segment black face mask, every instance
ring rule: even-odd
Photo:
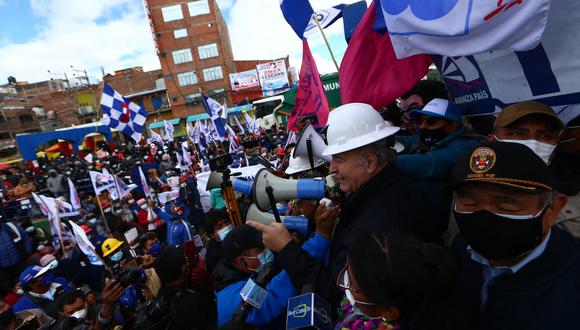
[[[487,259],[501,259],[515,257],[519,256],[528,252],[541,243],[542,239],[542,218],[546,209],[544,209],[538,216],[527,219],[513,219],[495,214],[486,210],[482,210],[471,213],[460,213],[454,210],[454,214],[461,233],[466,242],[478,253]]]
[[[433,130],[427,129],[419,129],[419,137],[422,144],[427,146],[431,146],[447,137],[448,133],[442,128],[438,128]]]

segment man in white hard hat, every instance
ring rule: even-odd
[[[297,288],[310,286],[336,308],[342,295],[335,285],[339,273],[346,264],[348,251],[351,241],[362,233],[380,233],[394,230],[405,231],[424,239],[431,239],[430,230],[426,224],[420,192],[416,186],[401,175],[393,162],[397,154],[392,148],[395,140],[391,137],[400,129],[386,123],[377,111],[369,105],[360,103],[350,103],[337,108],[330,113],[327,134],[328,145],[323,155],[332,155],[330,171],[335,173],[340,189],[348,195],[341,207],[340,220],[333,231],[334,218],[338,215],[337,209],[319,206],[316,216],[317,233],[331,241],[329,261],[328,267],[303,252],[299,245],[291,240],[290,236],[284,226],[280,224],[263,225],[250,221],[248,223],[263,232],[263,239],[266,247],[278,253],[277,260],[288,273]]]

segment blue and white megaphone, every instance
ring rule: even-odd
[[[234,191],[242,193],[242,194],[250,196],[252,194],[253,184],[252,182],[239,179],[231,178],[232,185]],[[220,188],[223,181],[223,174],[219,172],[211,172],[208,178],[208,181],[206,185],[206,191],[210,191],[211,189]]]
[[[272,186],[274,201],[283,201],[297,199],[304,199],[319,200],[325,197],[325,182],[322,178],[316,179],[302,179],[294,180],[281,178],[269,172],[265,169],[260,169],[255,178],[252,192],[253,200],[259,210],[263,212],[268,211],[271,207],[266,187]]]
[[[288,230],[295,230],[299,231],[302,235],[306,237],[309,233],[309,223],[307,218],[302,216],[279,216],[282,222]],[[259,222],[263,224],[269,224],[275,222],[275,218],[274,215],[269,213],[260,211],[256,205],[252,204],[249,208],[245,219],[249,220]]]

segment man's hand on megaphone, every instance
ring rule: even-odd
[[[267,225],[260,223],[252,221],[248,221],[245,223],[262,232],[262,237],[264,246],[272,251],[276,252],[280,252],[292,239],[291,235],[283,224],[274,222]]]
[[[320,203],[317,208],[315,216],[316,230],[317,233],[329,240],[331,240],[334,227],[340,211],[339,207],[326,207],[326,204]]]

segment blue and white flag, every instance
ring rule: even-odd
[[[309,1],[310,0],[280,0],[280,6],[284,17],[288,23],[301,40],[304,38],[304,33],[310,22],[314,11]]]
[[[71,220],[69,223],[72,229],[72,233],[78,246],[83,253],[88,257],[90,263],[98,266],[103,265],[102,261],[96,254],[95,247],[91,242],[86,235],[85,231],[78,225]]]
[[[102,95],[100,103],[103,111],[103,117],[101,120],[102,123],[120,131],[129,136],[137,142],[141,141],[143,128],[148,115],[145,109],[134,103],[127,100],[119,93],[112,88],[106,83],[104,83]]]
[[[174,125],[169,122],[165,120],[164,119],[165,136],[164,136],[166,141],[173,141],[174,137]]]
[[[202,98],[204,107],[208,114],[210,118],[210,120],[219,136],[223,138],[227,132],[225,128],[227,115],[225,107],[213,99],[204,95]]]
[[[550,0],[544,0],[502,0],[480,1],[457,0],[435,1],[413,0],[377,0],[376,3],[382,8],[382,12],[397,58],[401,59],[416,54],[437,54],[451,56],[461,56],[470,55],[492,50],[509,49],[519,51],[528,50],[536,47],[539,43],[547,23],[550,10]]]
[[[125,198],[131,191],[137,187],[137,185],[135,184],[127,185],[122,179],[115,175],[114,174],[114,178],[116,182],[116,186],[114,190],[112,189],[110,190],[111,196],[112,198],[116,200],[116,199]]]
[[[154,131],[153,130],[149,130],[151,137],[149,141],[147,142],[150,143],[155,142],[160,144],[163,145],[164,143],[163,139],[162,139],[161,135],[160,135]]]
[[[328,8],[314,11],[314,15],[323,29],[327,28],[339,19],[342,18],[342,11],[346,4],[341,4]],[[315,35],[320,31],[313,17],[312,16],[304,32],[304,37],[309,38]]]
[[[67,178],[69,188],[70,196],[70,203],[73,209],[73,211],[78,211],[82,208],[81,203],[79,196],[77,192],[74,184],[71,180],[70,178]]]

